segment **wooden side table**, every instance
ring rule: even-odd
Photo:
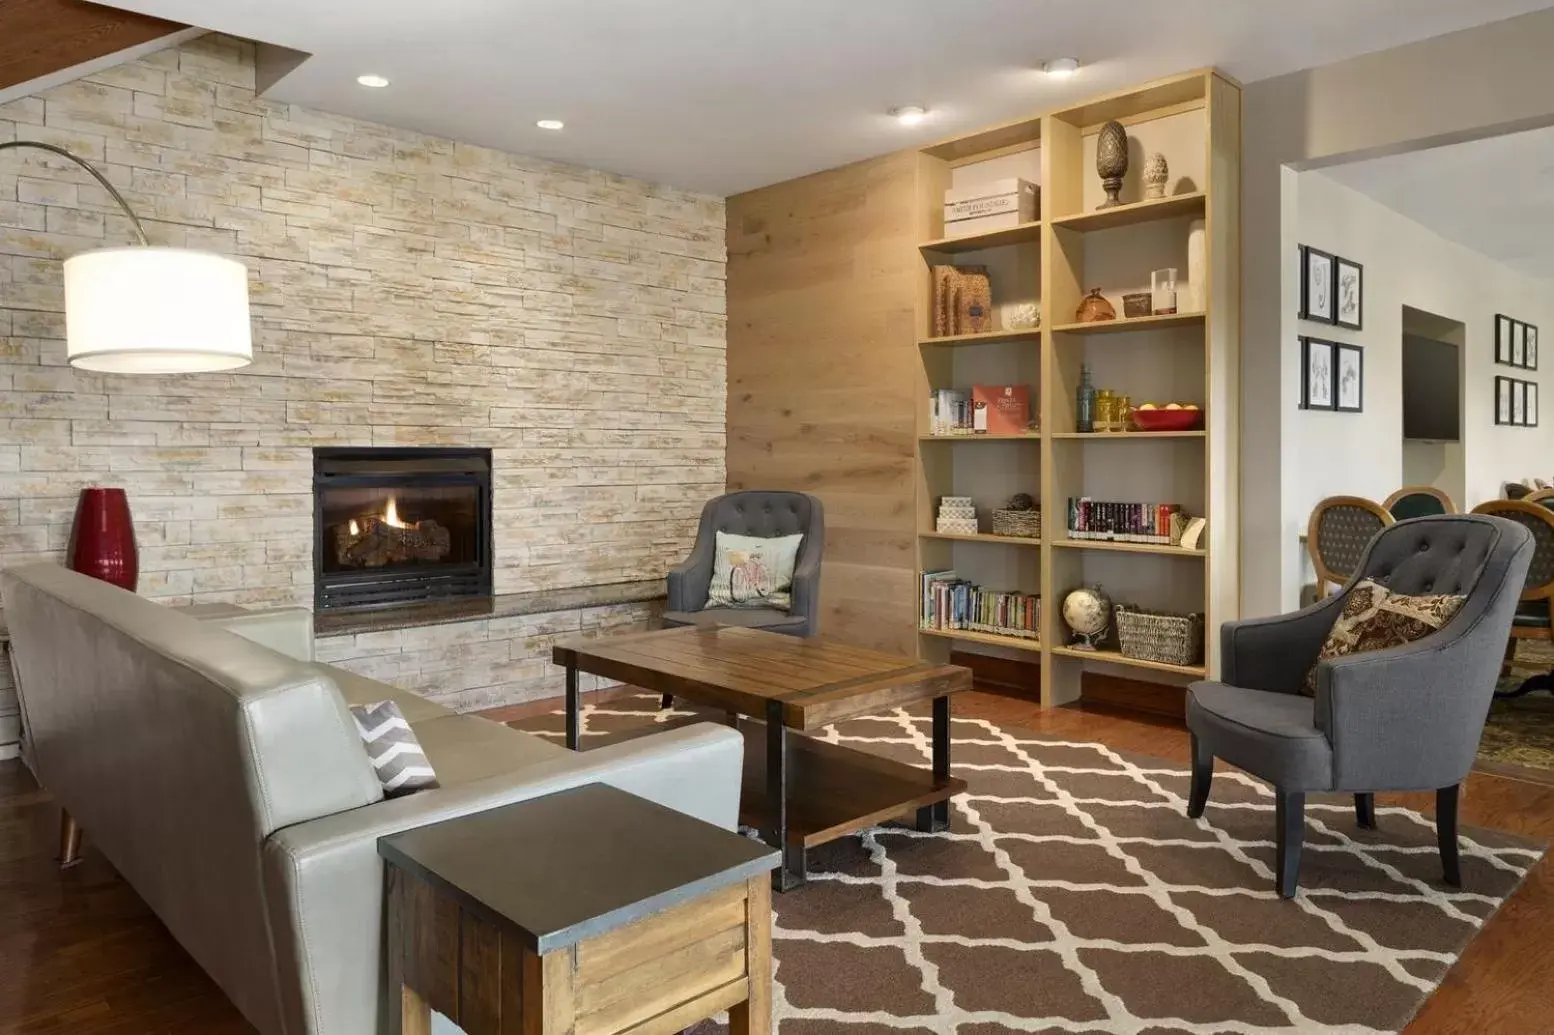
[[[728,1009],[733,1035],[771,1032],[770,871],[780,859],[770,847],[605,785],[591,785],[382,838],[378,850],[386,862],[389,982],[398,995],[389,1030],[398,1035],[429,1035],[431,1010],[443,1013],[470,1035],[669,1035]]]

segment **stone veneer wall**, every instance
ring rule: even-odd
[[[253,46],[213,35],[0,107],[0,140],[35,139],[64,146],[99,166],[139,213],[153,242],[229,253],[249,266],[256,361],[237,374],[137,378],[77,372],[65,364],[60,259],[82,250],[132,242],[131,228],[104,191],[70,163],[39,151],[0,152],[0,565],[62,557],[79,488],[99,483],[128,489],[140,543],[141,593],[169,602],[311,603],[311,446],[469,445],[493,447],[497,593],[657,577],[688,552],[701,503],[724,488],[724,208],[721,200],[571,166],[517,156],[255,98]]]

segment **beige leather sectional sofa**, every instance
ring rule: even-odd
[[[301,608],[199,620],[53,564],[7,569],[0,578],[36,776],[83,827],[88,845],[103,853],[246,1016],[264,1035],[372,1035],[388,1029],[382,951],[383,877],[375,840],[386,834],[591,782],[607,783],[728,828],[736,822],[743,744],[733,730],[705,723],[579,754],[479,717],[457,715],[418,696],[311,659],[311,614]],[[346,704],[397,700],[439,774],[440,788],[385,801]]]

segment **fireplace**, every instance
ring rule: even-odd
[[[491,450],[431,448],[320,448],[314,451],[315,609],[366,608],[492,594]]]

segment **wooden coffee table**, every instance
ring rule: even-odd
[[[931,663],[840,644],[737,627],[681,628],[603,638],[566,640],[554,645],[553,661],[566,667],[567,746],[579,750],[579,672],[587,672],[719,709],[747,720],[738,723],[746,741],[740,822],[761,831],[767,843],[782,850],[783,865],[772,877],[781,892],[804,883],[807,849],[915,811],[918,829],[932,832],[948,828],[949,798],[965,789],[965,781],[951,777],[949,696],[972,687],[970,669]],[[927,700],[932,700],[932,772],[803,735],[850,718],[872,715]]]

